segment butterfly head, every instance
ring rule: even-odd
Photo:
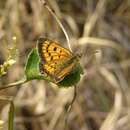
[[[76,54],[79,59],[82,57],[82,53],[77,53],[79,54]]]
[[[74,55],[74,59],[77,59],[75,60],[79,62],[82,56],[82,53],[78,53]]]

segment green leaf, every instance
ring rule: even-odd
[[[69,74],[69,75],[66,76],[62,81],[57,84],[59,87],[69,87],[75,85],[80,81],[81,75],[82,73],[83,75],[83,70],[80,64],[77,64]]]
[[[40,79],[49,80],[49,77],[42,75],[41,74],[39,70],[39,65],[40,59],[36,48],[34,49],[32,49],[32,50],[28,56],[28,57],[25,69],[25,75],[28,81],[31,80],[36,79]]]

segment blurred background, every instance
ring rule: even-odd
[[[70,113],[69,112],[67,128],[69,130],[130,130],[130,61],[130,0],[52,0],[48,0],[48,4],[55,12],[60,19],[69,36],[72,49],[74,53],[80,52],[84,53],[81,59],[81,66],[83,67],[84,73],[80,81],[77,85],[77,96]],[[39,0],[0,0],[0,64],[2,65],[7,58],[8,48],[13,45],[12,37],[16,35],[18,53],[16,57],[16,63],[10,67],[6,75],[3,75],[0,79],[0,86],[19,80],[24,74],[24,68],[28,55],[32,48],[36,47],[37,39],[41,36],[50,38],[50,39],[58,41],[63,46],[68,47],[66,41],[64,34],[54,18],[42,4]],[[15,105],[15,111],[14,130],[65,130],[65,118],[68,104],[70,103],[73,97],[73,87],[67,88],[59,88],[55,85],[47,82],[34,80],[25,84],[6,90],[0,91],[0,96],[14,96],[13,100]],[[3,130],[7,129],[8,112],[9,106],[8,102],[0,101],[0,119],[5,122]]]

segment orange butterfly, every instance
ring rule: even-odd
[[[80,55],[75,55],[67,49],[61,46],[56,42],[48,39],[46,38],[39,38],[38,43],[38,52],[41,60],[40,65],[40,72],[43,74],[45,74],[51,78],[52,82],[57,83],[63,80],[65,76],[67,76],[77,64],[78,62],[79,64]]]

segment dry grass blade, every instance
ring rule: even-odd
[[[115,128],[116,123],[121,113],[122,107],[122,92],[120,86],[120,85],[113,74],[105,68],[100,68],[99,72],[102,74],[102,75],[107,81],[109,83],[114,87],[115,93],[114,105],[113,107],[106,118],[101,127],[100,130],[114,130]]]
[[[101,126],[100,130],[115,130],[115,126],[121,113],[122,108],[121,110],[122,106],[122,95],[121,91],[118,91],[118,89],[115,93],[114,105],[110,112],[109,111],[108,115],[105,120]]]
[[[99,1],[93,14],[92,13],[88,21],[86,19],[86,22],[84,26],[84,28],[83,37],[87,37],[90,36],[96,24],[96,23],[100,16],[101,17],[104,13],[104,9],[106,8],[104,8],[106,4],[106,0],[99,0]]]
[[[108,48],[106,47],[110,47],[117,50],[119,53],[122,49],[122,47],[117,43],[113,41],[107,39],[103,39],[94,37],[82,37],[81,39],[80,37],[78,41],[79,45],[83,45],[82,46],[89,44],[95,46],[104,47]]]

